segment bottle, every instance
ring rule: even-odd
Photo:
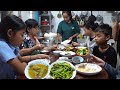
[[[81,32],[79,35],[79,39],[83,39],[83,36]]]

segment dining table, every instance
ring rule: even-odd
[[[104,68],[103,66],[101,72],[97,73],[99,74],[91,75],[86,75],[80,74],[78,71],[74,79],[109,79],[109,77],[108,73]],[[59,59],[60,56],[56,55],[54,55],[53,51],[48,52],[50,53],[46,53],[51,57],[50,60],[50,64],[54,62]],[[27,79],[25,75],[26,74],[21,74],[23,75],[19,75],[17,79]],[[75,56],[76,56],[78,55],[74,55],[69,58],[71,58]],[[75,64],[71,62],[73,65]]]

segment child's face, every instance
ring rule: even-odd
[[[38,27],[34,27],[36,28],[31,28],[30,33],[32,36],[37,36],[39,31]]]
[[[85,32],[85,35],[90,36],[91,36],[91,32],[92,34],[91,29],[87,29],[86,27],[83,28]]]
[[[107,42],[110,38],[110,36],[106,36],[104,33],[100,32],[96,32],[95,35],[95,40],[98,45],[100,45],[106,43],[107,43]]]
[[[25,29],[21,29],[23,30],[20,30],[17,32],[16,33],[12,31],[11,38],[9,40],[12,45],[16,46],[20,46],[22,43],[24,39],[24,37]]]

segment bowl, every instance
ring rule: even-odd
[[[48,25],[50,23],[47,21],[41,21],[41,25]]]
[[[78,56],[83,56],[83,57],[88,55],[89,53],[89,51],[87,47],[76,47],[77,50],[76,53]]]
[[[57,62],[53,62],[50,66],[50,77],[53,79],[74,79],[76,75],[76,71],[75,66],[71,63],[67,61],[55,61]],[[56,70],[55,71],[55,69],[56,69]]]
[[[60,53],[64,52],[62,51],[53,51],[53,54],[56,56],[60,56]]]
[[[80,63],[82,64],[77,64],[75,67],[78,73],[85,75],[95,75],[101,72],[102,70],[102,69],[99,65],[92,63]]]
[[[26,67],[24,71],[25,75],[28,79],[44,79],[48,77],[50,70],[49,66],[49,62],[45,59],[39,59],[31,61],[30,61]],[[42,68],[42,69],[41,70],[41,68]],[[43,75],[43,73],[44,73],[44,74]],[[41,76],[41,77],[40,78],[40,76]]]
[[[75,56],[72,58],[72,62],[76,64],[79,64],[83,62],[85,60],[81,57],[79,56]]]
[[[58,44],[58,48],[56,49],[63,50],[65,49],[65,46],[61,44]]]
[[[40,52],[43,54],[49,54],[49,51],[47,50],[41,50]]]

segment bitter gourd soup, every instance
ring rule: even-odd
[[[31,65],[29,69],[28,68],[28,73],[31,78],[34,79],[41,79],[46,76],[46,75],[48,71],[48,66],[47,66],[43,64],[34,64],[36,65]]]

